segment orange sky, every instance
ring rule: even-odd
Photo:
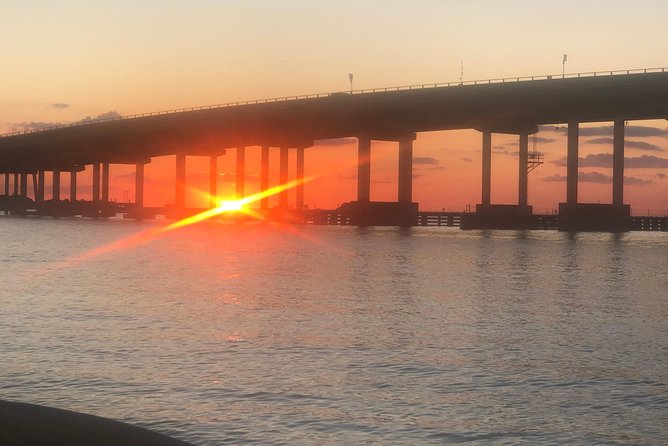
[[[178,0],[133,2],[126,0],[108,3],[73,0],[54,2],[29,0],[5,2],[0,25],[3,61],[0,73],[0,132],[78,120],[114,112],[121,115],[247,99],[348,90],[348,73],[354,73],[354,88],[366,88],[510,76],[561,73],[562,53],[568,53],[567,72],[668,66],[668,41],[665,37],[666,2],[655,0],[630,2],[565,0],[558,3],[523,0],[458,2],[443,0],[401,1],[397,0],[283,1],[264,0],[183,2]],[[415,165],[414,198],[422,209],[460,209],[480,202],[480,134],[472,130],[419,134],[414,144]],[[625,197],[635,213],[668,213],[668,144],[665,121],[630,122],[628,126],[649,126],[657,129],[654,136],[648,131],[627,132],[627,163]],[[306,151],[307,173],[323,175],[306,187],[306,201],[310,207],[331,208],[355,199],[356,151],[354,139],[316,145]],[[529,200],[539,212],[553,209],[565,198],[564,167],[557,164],[565,154],[566,142],[563,133],[546,128],[539,133],[538,151],[545,153],[545,164],[529,175]],[[511,135],[494,135],[492,202],[513,204],[517,198],[517,148]],[[396,200],[397,145],[376,142],[372,149],[372,200]],[[603,154],[586,161],[596,167],[581,167],[580,201],[607,203],[611,196],[611,168],[600,162]],[[174,159],[168,156],[147,166],[146,205],[161,205],[173,201]],[[130,166],[112,166],[111,198],[121,201],[134,196],[133,171]],[[581,156],[611,153],[604,130],[581,136]],[[206,191],[208,185],[208,160],[188,157],[189,185]],[[219,159],[219,190],[233,194],[234,150]],[[253,192],[259,172],[259,147],[247,149],[247,189]],[[90,168],[80,177],[81,198],[90,194]],[[277,179],[277,149],[272,154],[272,185]],[[190,194],[190,205],[198,205],[195,194]],[[63,195],[69,183],[63,174]],[[294,176],[294,157],[291,153],[291,172]]]

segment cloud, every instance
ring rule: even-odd
[[[543,181],[550,182],[564,182],[568,179],[567,178],[566,176],[557,174],[553,174],[553,175],[546,177],[542,178]]]
[[[578,177],[578,182],[601,184],[608,184],[612,182],[612,177],[598,172],[579,172]],[[652,183],[652,181],[634,177],[624,176],[624,183],[627,185],[647,185]],[[566,182],[567,178],[565,175],[554,174],[543,178],[543,181],[550,182]]]
[[[436,159],[431,157],[414,157],[413,159],[413,163],[417,165],[435,165],[439,164],[439,160]]]
[[[468,157],[465,157],[461,158],[461,160],[468,163],[472,163],[474,161],[470,158]]]
[[[60,126],[66,124],[61,122],[48,122],[30,121],[32,122],[12,123],[8,124],[13,127],[13,131],[28,130],[40,130]],[[115,111],[111,111],[109,112],[103,113],[95,117],[88,116],[76,122],[78,123],[86,123],[109,119],[117,119],[123,116]],[[60,104],[64,106],[68,104]]]
[[[530,142],[534,140],[535,140],[536,143],[549,143],[554,142],[557,140],[553,138],[548,138],[536,136],[532,136],[531,138],[530,136]]]
[[[57,109],[64,109],[70,107],[70,105],[65,103],[54,103],[50,104],[51,107]]]
[[[663,179],[667,177],[668,177],[668,175],[667,175],[663,173],[660,172],[655,174],[655,176],[658,178]]]
[[[323,139],[314,141],[314,145],[322,147],[339,147],[349,145],[356,145],[358,139],[354,138],[337,138],[333,139]]]
[[[625,140],[625,147],[635,148],[643,150],[652,151],[664,151],[664,149],[656,145],[647,142],[630,140]],[[602,137],[593,139],[587,141],[587,143],[592,144],[605,144],[612,145],[614,141],[613,138]]]
[[[15,130],[37,130],[44,129],[56,126],[63,125],[59,122],[40,122],[32,121],[30,122],[14,123],[10,123],[11,126],[15,128]]]
[[[652,184],[652,180],[645,180],[640,178],[634,177],[624,176],[624,183],[627,185],[645,185]]]
[[[625,168],[668,168],[668,159],[658,157],[651,155],[643,155],[639,157],[625,157]],[[579,167],[587,167],[608,168],[612,167],[612,154],[602,153],[597,154],[593,154],[587,155],[585,158],[579,157]],[[563,167],[567,165],[567,157],[563,157],[552,162],[555,165]]]
[[[88,116],[78,121],[82,123],[87,122],[92,122],[100,120],[115,119],[122,118],[122,115],[118,113],[115,111],[108,111],[110,112],[103,113],[95,117],[92,117]]]
[[[510,156],[517,157],[519,153],[519,151],[510,151],[506,149],[502,146],[495,146],[492,151],[492,153],[497,154],[507,155]]]
[[[537,143],[551,143],[556,141],[556,139],[552,138],[548,138],[537,136],[531,135],[529,138],[529,142],[531,145],[534,141]],[[513,140],[503,143],[504,146],[519,146],[519,141],[517,140]]]
[[[599,172],[579,172],[578,177],[578,182],[584,182],[602,184],[610,183],[612,180],[612,178],[606,175]]]
[[[668,136],[668,129],[663,129],[655,127],[635,125],[625,125],[625,136],[636,137]],[[579,127],[579,136],[613,136],[613,125],[605,125],[607,126],[583,127]],[[564,134],[567,134],[567,126],[562,125],[558,126],[541,126],[540,131],[552,131]]]

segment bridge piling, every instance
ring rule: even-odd
[[[43,204],[44,200],[45,184],[45,172],[42,168],[38,172],[37,185],[36,202],[42,204]]]
[[[237,147],[236,156],[236,199],[242,199],[245,195],[244,191],[245,183],[245,145],[241,145]]]
[[[19,173],[15,172],[13,175],[13,195],[18,196],[19,194]]]
[[[100,162],[93,163],[92,175],[93,179],[92,190],[92,200],[94,203],[98,203],[100,199],[100,164]]]
[[[296,178],[297,182],[296,189],[296,209],[301,211],[304,207],[304,183],[305,157],[305,147],[301,146],[297,146],[296,167]]]
[[[612,201],[613,205],[623,205],[624,164],[624,129],[624,120],[615,120],[613,129],[613,166]]]
[[[4,178],[4,195],[7,196],[9,195],[9,191],[10,175],[9,173],[5,173]]]
[[[633,221],[630,214],[630,206],[623,204],[624,133],[624,121],[618,119],[613,122],[613,173],[612,204],[586,203],[579,203],[577,198],[578,188],[578,122],[568,122],[567,176],[567,202],[559,204],[559,230],[566,231],[601,231],[624,232],[632,229]]]
[[[280,149],[279,170],[279,182],[282,186],[288,184],[288,165],[289,147],[286,145],[281,145]],[[284,210],[288,208],[288,193],[287,189],[280,191],[279,194],[279,208]]]
[[[185,196],[186,174],[186,155],[183,153],[176,154],[175,191],[175,200],[174,202],[177,215],[180,215],[183,211],[185,207]]]
[[[144,196],[144,161],[136,162],[135,179],[135,204],[137,215],[142,216]]]
[[[528,133],[521,133],[519,136],[519,160],[518,203],[519,207],[524,207],[528,206],[528,137]]]
[[[109,203],[109,185],[110,163],[108,162],[102,162],[102,176],[101,195],[101,199],[103,203]]]
[[[70,172],[70,202],[74,204],[77,200],[77,171],[74,167]]]
[[[412,202],[412,181],[413,159],[413,142],[415,139],[415,134],[401,137],[399,141],[398,174],[398,203],[401,205],[410,205]]]
[[[60,201],[60,169],[58,168],[54,168],[52,172],[52,199],[55,203]]]
[[[370,164],[371,150],[371,139],[366,136],[358,136],[358,158],[357,201],[362,206],[369,203],[370,199],[371,168]]]
[[[23,170],[20,174],[20,196],[24,198],[27,198],[27,171]]]
[[[266,191],[269,187],[269,155],[270,155],[268,146],[262,146],[261,151],[261,183],[260,185],[261,191]],[[260,202],[261,209],[265,210],[269,210],[269,197],[263,197]]]
[[[217,185],[217,163],[218,155],[211,155],[209,158],[209,207],[212,208],[216,207]]]
[[[578,201],[578,170],[579,122],[569,122],[568,125],[567,148],[567,197],[566,201],[568,205],[576,205]]]
[[[37,177],[37,173],[35,172],[31,172],[33,187],[33,193],[34,201],[37,202],[38,192]]]
[[[482,133],[482,193],[481,202],[483,206],[491,204],[491,145],[492,135],[491,131],[485,130]]]

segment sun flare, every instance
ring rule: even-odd
[[[96,248],[62,262],[61,266],[66,266],[76,262],[86,260],[104,254],[120,250],[129,249],[148,242],[165,233],[202,222],[226,214],[242,214],[258,220],[263,220],[267,217],[261,212],[249,206],[259,201],[315,179],[315,175],[301,180],[295,180],[282,185],[276,186],[241,199],[231,200],[218,197],[212,197],[217,206],[194,215],[186,217],[163,226],[150,229]],[[209,194],[204,194],[209,198]]]

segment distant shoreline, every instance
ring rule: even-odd
[[[96,416],[49,407],[31,404],[0,400],[0,444],[11,446],[16,445],[81,446],[94,444],[98,446],[140,446],[191,446],[190,444],[179,440],[141,428],[124,423]]]

